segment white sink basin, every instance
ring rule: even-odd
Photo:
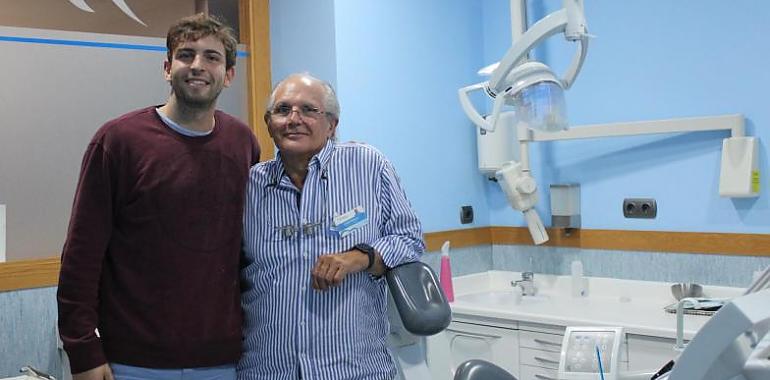
[[[674,302],[668,283],[592,277],[584,277],[583,287],[586,291],[584,296],[573,296],[573,277],[537,273],[534,278],[538,296],[521,296],[516,288],[511,287],[511,280],[522,278],[520,272],[489,271],[455,278],[455,301],[451,305],[453,316],[463,319],[481,316],[487,319],[511,320],[562,326],[579,325],[623,326],[632,334],[672,338],[676,336],[676,319],[674,315],[664,312],[663,308]],[[691,339],[700,327],[708,321],[708,317],[687,315],[685,319],[685,339]],[[709,286],[705,290],[710,297],[729,298],[740,296],[745,289]]]

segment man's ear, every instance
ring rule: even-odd
[[[171,67],[171,63],[167,60],[164,60],[163,66],[163,70],[164,78],[167,82],[170,82],[171,80],[171,75],[170,71]]]
[[[273,134],[273,131],[270,125],[269,117],[266,113],[265,118],[265,127],[268,133],[268,134],[273,141],[275,141],[275,138]]]
[[[336,136],[336,129],[338,125],[339,121],[339,119],[335,118],[331,120],[330,121],[331,136],[333,137]]]
[[[235,66],[233,66],[228,69],[226,69],[224,84],[225,87],[229,87],[232,81],[235,77]]]

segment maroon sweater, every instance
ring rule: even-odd
[[[241,322],[239,268],[244,191],[250,166],[258,161],[259,149],[253,134],[242,122],[222,112],[216,111],[214,132],[204,137],[184,137],[162,123],[153,106],[124,115],[107,123],[97,131],[85,152],[63,253],[58,292],[59,324],[61,337],[70,359],[73,374],[102,365],[107,361],[152,368],[179,368],[212,366],[238,362],[241,350]],[[100,339],[93,331],[99,329]]]

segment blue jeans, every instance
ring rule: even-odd
[[[157,369],[132,366],[114,363],[109,363],[115,380],[236,380],[236,372],[235,365],[228,365],[212,367],[172,369]]]

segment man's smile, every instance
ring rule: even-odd
[[[204,79],[200,78],[190,78],[185,80],[185,83],[192,87],[201,87],[208,86],[210,83]]]

